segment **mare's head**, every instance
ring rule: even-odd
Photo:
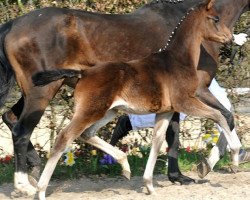
[[[231,32],[225,25],[225,24],[220,21],[220,17],[214,5],[215,0],[205,0],[204,2],[199,4],[195,10],[196,15],[194,20],[198,20],[198,25],[196,22],[197,29],[199,29],[202,40],[208,40],[217,42],[221,43],[225,43],[231,41],[233,37]]]

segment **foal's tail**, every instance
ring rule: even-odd
[[[65,78],[72,78],[76,77],[81,78],[82,76],[83,71],[70,69],[60,69],[58,70],[51,70],[39,72],[33,75],[32,78],[33,84],[36,86],[44,86],[54,81],[56,81]]]
[[[10,21],[2,25],[0,25],[0,107],[2,107],[5,102],[11,88],[13,87],[15,78],[14,79],[14,74],[11,66],[6,55],[5,48],[5,38],[11,29],[12,25],[12,21]]]

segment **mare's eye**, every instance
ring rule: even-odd
[[[216,16],[212,19],[216,22],[214,23],[218,23],[220,20],[219,16]]]

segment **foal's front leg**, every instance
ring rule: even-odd
[[[172,111],[171,113],[169,112],[170,113],[165,113],[157,114],[156,117],[156,123],[154,129],[152,145],[149,157],[147,163],[143,178],[146,185],[147,191],[148,189],[149,194],[154,194],[155,192],[153,185],[152,179],[153,177],[153,172],[158,154],[160,150],[162,144],[165,138],[165,134],[170,121],[173,115]]]

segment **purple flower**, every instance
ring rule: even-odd
[[[105,154],[104,154],[103,158],[99,161],[101,165],[109,165],[117,163],[117,162],[111,155]]]

